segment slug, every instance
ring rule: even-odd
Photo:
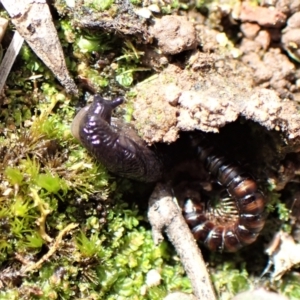
[[[221,203],[218,208],[213,208],[206,205],[198,199],[192,199],[187,197],[182,205],[183,215],[191,230],[195,238],[206,246],[211,250],[218,251],[234,252],[246,245],[253,243],[256,239],[264,226],[266,217],[265,208],[266,200],[262,192],[259,190],[256,182],[252,176],[246,172],[237,164],[229,162],[225,157],[220,155],[214,151],[213,147],[206,144],[202,145],[201,142],[197,147],[198,157],[212,177],[216,179],[220,185],[226,189],[226,195],[220,198]]]
[[[111,116],[114,109],[124,102],[122,98],[117,98],[111,101],[103,99],[100,95],[96,94],[91,105],[80,110],[74,119],[71,126],[71,131],[73,135],[87,150],[91,155],[111,172],[117,175],[139,181],[148,182],[154,182],[160,180],[162,176],[162,164],[155,152],[150,149],[146,144],[136,133],[130,125],[116,120],[112,120]]]

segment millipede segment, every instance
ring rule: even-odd
[[[256,182],[252,176],[243,170],[239,164],[230,162],[229,160],[215,151],[213,147],[205,143],[197,145],[197,154],[199,159],[210,174],[227,192],[227,198],[220,198],[220,201],[226,201],[224,205],[219,209],[210,208],[197,200],[193,199],[186,199],[182,207],[183,214],[196,240],[201,242],[213,251],[221,251],[234,252],[246,245],[253,243],[257,238],[260,232],[264,227],[266,215],[265,210],[266,200],[262,192],[259,190]],[[230,206],[226,203],[233,203],[234,209]],[[215,216],[218,212],[218,217]]]

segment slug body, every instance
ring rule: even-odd
[[[199,144],[197,148],[198,157],[212,177],[227,191],[227,196],[220,199],[221,203],[218,209],[209,207],[202,202],[192,199],[186,199],[182,207],[184,218],[190,227],[195,238],[213,251],[219,251],[234,252],[246,245],[253,243],[256,239],[264,226],[266,216],[265,209],[266,201],[262,192],[258,189],[257,184],[251,175],[243,171],[239,165],[230,162],[224,157],[217,154],[211,146]]]
[[[88,151],[92,155],[111,172],[121,176],[140,181],[149,182],[158,181],[162,175],[162,164],[155,154],[134,131],[128,124],[117,122],[111,124],[111,115],[113,110],[119,105],[123,103],[123,98],[118,98],[111,101],[105,100],[99,95],[95,95],[93,103],[88,107],[81,110],[77,115],[72,123],[71,130],[74,137],[77,138]]]

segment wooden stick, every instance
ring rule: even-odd
[[[23,44],[24,40],[22,36],[16,31],[10,44],[0,65],[0,93],[2,92],[8,76],[11,70],[13,64]]]
[[[164,230],[180,257],[182,263],[191,282],[195,296],[200,300],[215,300],[216,298],[214,291],[206,266],[199,248],[195,241],[195,240],[182,215],[182,213],[178,206],[173,200],[172,194],[170,189],[167,185],[157,184],[157,185],[149,200],[149,206],[148,217],[152,227],[152,231],[154,242],[157,244],[163,240],[162,230]]]

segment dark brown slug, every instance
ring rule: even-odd
[[[205,143],[201,146],[201,142],[197,147],[198,157],[212,177],[217,180],[220,185],[225,188],[227,192],[227,196],[220,199],[221,203],[218,208],[213,208],[198,200],[194,199],[187,199],[182,206],[183,214],[187,223],[190,227],[195,238],[213,251],[219,251],[234,252],[246,245],[253,243],[256,239],[264,226],[266,216],[265,209],[266,201],[263,193],[259,190],[256,182],[251,175],[243,171],[239,165],[230,162],[224,157],[216,153],[213,148]]]
[[[119,105],[123,103],[123,98],[117,98],[111,101],[104,100],[100,95],[96,94],[91,105],[81,110],[76,116],[71,126],[71,131],[74,137],[79,140],[88,151],[92,155],[111,172],[117,175],[140,181],[149,182],[154,182],[159,180],[162,175],[162,164],[154,152],[149,148],[129,125],[118,121],[111,122],[111,115],[113,110]]]

